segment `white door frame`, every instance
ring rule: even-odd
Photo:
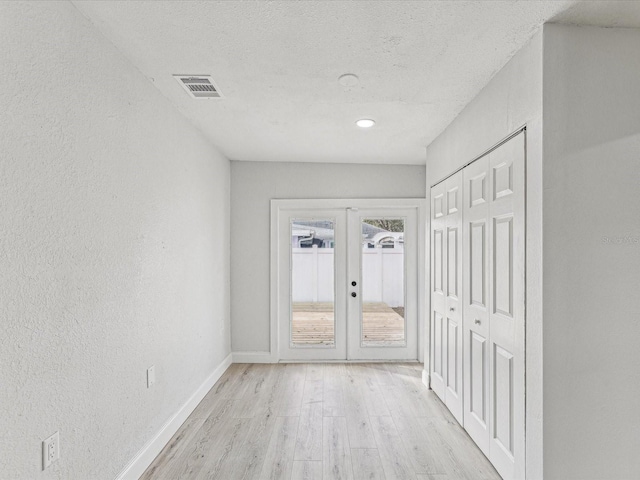
[[[418,210],[417,221],[417,233],[418,237],[417,250],[418,255],[417,264],[417,331],[413,333],[417,336],[417,359],[423,363],[424,345],[425,304],[425,275],[424,268],[420,268],[425,262],[425,218],[426,200],[422,198],[409,198],[407,199],[271,199],[271,206],[270,277],[270,348],[269,361],[274,362],[280,361],[279,345],[279,321],[280,315],[278,298],[280,281],[280,268],[278,256],[279,247],[279,225],[282,217],[288,210],[313,209],[324,210],[341,208],[384,209],[413,208]]]

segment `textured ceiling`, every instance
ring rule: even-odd
[[[231,160],[424,164],[427,146],[545,21],[626,26],[640,26],[639,2],[507,1],[334,1],[154,1],[150,2],[84,1],[72,2],[94,23],[153,84]],[[171,74],[211,74],[225,98],[217,100],[196,100],[189,97]],[[359,85],[343,88],[336,79],[345,72],[359,75]],[[362,117],[375,118],[377,126],[364,131],[353,124]]]

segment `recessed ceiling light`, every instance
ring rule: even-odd
[[[370,128],[374,126],[375,125],[375,121],[371,119],[361,119],[357,121],[356,120],[356,125],[361,128]]]
[[[341,85],[347,87],[355,86],[359,83],[359,79],[357,75],[348,73],[339,77],[338,80]]]

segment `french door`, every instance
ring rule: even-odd
[[[272,201],[272,224],[276,232],[275,239],[277,277],[276,318],[279,360],[417,360],[419,313],[418,297],[419,255],[421,242],[419,225],[423,200],[276,200]]]

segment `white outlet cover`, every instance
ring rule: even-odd
[[[59,432],[55,432],[55,433],[46,439],[42,443],[43,465],[43,470],[47,469],[51,464],[59,460],[60,456],[60,449]]]
[[[147,369],[147,388],[149,388],[154,385],[155,381],[155,366],[152,366]]]

